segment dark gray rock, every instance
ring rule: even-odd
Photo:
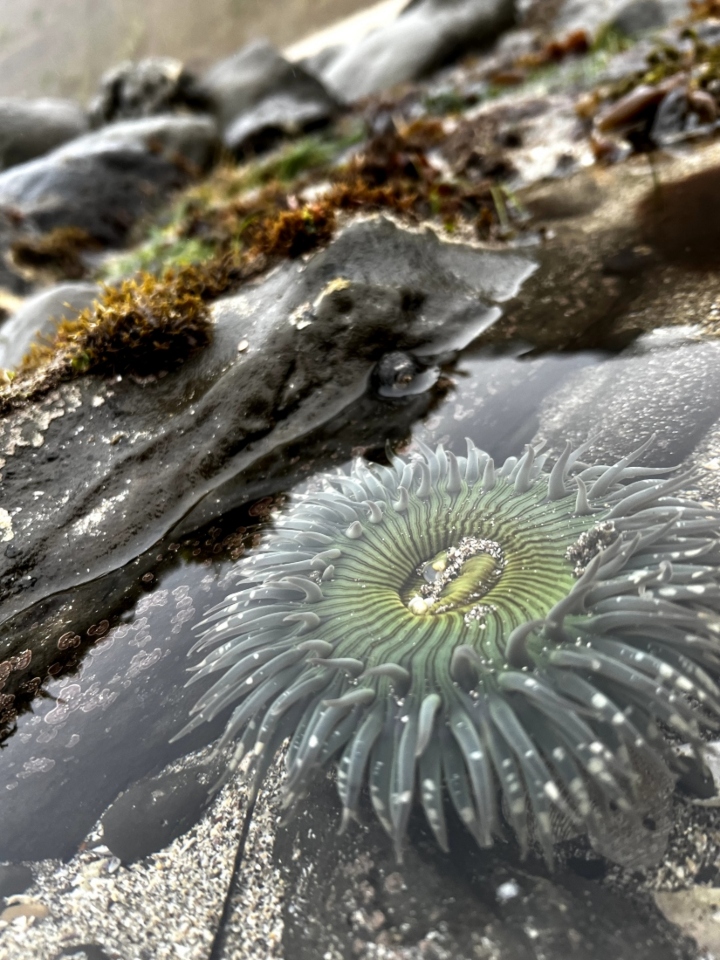
[[[243,48],[235,54],[212,67],[200,81],[200,91],[212,101],[223,128],[228,128],[229,144],[242,146],[243,141],[268,128],[293,133],[307,126],[327,121],[337,109],[338,104],[328,92],[321,81],[301,67],[286,60],[266,41],[257,41]]]
[[[16,864],[2,864],[0,867],[0,898],[6,898],[14,895],[21,894],[33,884],[34,880],[34,876],[32,870],[27,866]]]
[[[627,37],[636,37],[646,32],[663,26],[668,20],[665,5],[659,0],[632,0],[623,6],[610,22],[609,26]]]
[[[51,335],[55,328],[56,322],[64,317],[72,317],[91,304],[98,295],[99,289],[95,283],[65,283],[30,297],[0,328],[0,368],[9,369],[17,366],[26,352],[31,342],[39,335]]]
[[[466,51],[491,42],[514,22],[515,0],[486,0],[480,4],[475,0],[417,0],[408,5],[395,21],[375,31],[356,44],[348,46],[335,57],[321,75],[328,88],[342,101],[350,102],[401,83],[417,79]]]
[[[8,207],[25,226],[45,232],[58,227],[73,226],[83,229],[98,240],[109,245],[120,244],[137,218],[148,213],[174,190],[187,183],[191,170],[205,168],[213,157],[217,142],[216,123],[209,117],[184,117],[162,116],[119,123],[79,138],[45,156],[0,174],[0,209]]]
[[[0,98],[0,170],[28,161],[45,154],[64,143],[82,135],[88,130],[88,119],[83,109],[75,101],[49,98],[34,100],[26,100],[18,98]]]
[[[611,24],[631,37],[648,30],[658,28],[687,13],[687,0],[596,0],[592,3],[582,0],[565,0],[558,12],[553,24],[553,30],[557,33],[565,33],[578,29],[584,29],[592,36]]]
[[[297,62],[303,69],[314,76],[320,78],[324,71],[328,69],[330,65],[340,54],[346,48],[346,44],[335,44],[323,48],[315,53],[303,58]]]
[[[125,863],[137,860],[163,847],[198,819],[221,772],[212,760],[195,757],[178,765],[177,759],[215,739],[223,729],[217,723],[172,745],[168,742],[185,724],[198,687],[186,688],[188,652],[197,637],[192,627],[209,605],[220,601],[227,587],[199,583],[208,571],[200,566],[189,570],[183,565],[159,573],[163,585],[152,593],[143,590],[134,598],[135,610],[118,622],[113,612],[119,595],[107,578],[90,593],[74,597],[76,607],[64,612],[79,615],[77,641],[51,617],[36,626],[29,644],[33,651],[32,669],[47,673],[42,664],[64,657],[61,649],[69,639],[80,645],[67,647],[76,660],[70,676],[47,681],[49,696],[36,699],[31,717],[20,716],[18,734],[8,738],[3,753],[3,776],[12,787],[0,791],[0,817],[6,826],[0,836],[0,862],[70,858],[104,812],[105,842]],[[117,625],[98,636],[86,636],[87,616],[96,622],[108,615]],[[228,572],[233,562],[224,560],[220,567]],[[123,585],[132,589],[132,572]]]
[[[301,90],[271,94],[254,106],[241,113],[231,122],[224,135],[224,144],[234,153],[239,156],[251,153],[258,153],[272,146],[284,136],[295,136],[326,125],[336,111],[336,107],[329,97],[319,98],[315,96],[304,97]]]
[[[18,235],[16,218],[12,209],[4,210],[0,209],[0,288],[4,289],[17,296],[23,296],[33,288],[30,280],[21,275],[12,262],[7,252]]]
[[[407,232],[382,219],[355,223],[307,263],[288,263],[260,283],[214,305],[215,333],[213,344],[172,374],[141,383],[127,377],[110,383],[90,376],[64,386],[4,419],[0,444],[6,459],[3,471],[5,497],[13,506],[13,529],[0,566],[5,618],[42,597],[117,569],[140,554],[179,523],[202,523],[247,500],[252,474],[272,451],[303,438],[355,405],[366,392],[375,364],[388,352],[401,349],[430,364],[439,356],[463,348],[501,314],[484,299],[507,300],[534,268],[529,260],[440,242],[433,233]]]
[[[208,108],[207,100],[198,91],[196,77],[186,69],[181,61],[165,57],[150,57],[137,62],[124,61],[105,73],[101,79],[99,92],[93,100],[89,109],[90,118],[94,126],[125,119],[135,119],[184,109],[201,110]]]

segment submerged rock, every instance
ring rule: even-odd
[[[398,864],[380,826],[369,815],[338,838],[328,831],[328,822],[333,823],[334,787],[327,779],[314,787],[302,810],[288,825],[276,827],[270,870],[277,870],[283,881],[280,909],[283,933],[281,956],[286,960],[310,960],[318,956],[374,958],[379,956],[431,958],[510,957],[514,960],[538,960],[543,957],[581,957],[585,960],[661,960],[692,955],[681,950],[671,928],[651,906],[589,880],[581,872],[587,861],[558,863],[552,873],[532,856],[522,862],[512,844],[500,844],[485,851],[465,842],[459,823],[452,826],[449,856],[440,852],[418,823],[411,822],[412,843]],[[230,958],[239,947],[237,925],[228,922],[219,940],[227,947],[219,955]],[[262,887],[262,880],[253,878],[253,860],[248,855],[240,865],[238,882]],[[262,796],[252,818],[264,816],[269,794]]]
[[[165,957],[179,941],[190,960],[204,960],[212,949],[218,960],[267,960],[314,960],[318,957],[405,960],[581,958],[587,960],[693,960],[698,952],[672,928],[648,896],[602,885],[603,861],[575,855],[551,872],[535,857],[522,862],[510,844],[486,851],[466,842],[458,824],[451,837],[451,854],[445,854],[413,823],[413,844],[399,864],[381,827],[370,815],[339,838],[333,831],[336,797],[328,779],[315,784],[300,815],[281,826],[280,789],[282,758],[274,765],[254,807],[249,800],[247,776],[237,775],[188,833],[128,868],[112,855],[112,829],[103,836],[102,828],[114,815],[115,803],[105,814],[101,825],[66,863],[33,864],[38,875],[27,895],[50,907],[48,919],[25,930],[12,925],[0,931],[0,949],[32,951],[33,956],[55,956],[69,944],[98,943],[115,955]],[[181,805],[189,781],[182,776],[197,767],[198,754],[164,769],[157,781],[165,803]],[[125,796],[139,798],[144,785],[138,783]],[[180,790],[174,802],[170,794],[175,783]]]
[[[115,800],[101,818],[104,844],[125,864],[140,860],[165,847],[192,827],[212,800],[210,789],[219,772],[216,765],[182,766],[154,777],[147,777],[135,783]]]
[[[187,183],[191,169],[204,169],[213,156],[217,141],[216,127],[211,117],[161,117],[119,123],[79,138],[45,156],[0,174],[0,208],[11,208],[24,228],[33,228],[43,232],[66,226],[79,227],[101,242],[113,245],[121,244],[133,223],[164,200],[171,191]]]
[[[50,593],[99,576],[132,560],[177,524],[203,523],[246,499],[247,475],[270,451],[310,433],[359,400],[366,391],[375,365],[388,352],[403,349],[427,364],[466,345],[501,314],[486,301],[508,299],[534,268],[529,259],[440,242],[434,234],[408,232],[381,218],[351,225],[325,250],[306,263],[287,263],[262,282],[214,304],[214,343],[173,373],[141,381],[128,377],[107,381],[90,375],[62,387],[8,416],[2,425],[3,481],[13,518],[1,567],[5,617]]]
[[[75,101],[53,98],[26,100],[18,98],[0,98],[0,170],[31,160],[44,154],[66,142],[84,134],[88,128],[88,120],[84,110]]]
[[[657,441],[641,462],[656,465],[661,457],[663,464],[677,464],[686,459],[720,418],[720,396],[716,387],[720,376],[720,343],[713,339],[706,339],[691,329],[677,328],[645,335],[620,355],[574,377],[542,406],[538,434],[557,444],[568,438],[578,442],[593,436],[593,454],[599,457],[624,455],[653,433],[657,435]]]

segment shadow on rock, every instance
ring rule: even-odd
[[[585,960],[678,960],[695,956],[648,900],[621,895],[588,878],[585,860],[577,873],[561,867],[552,874],[533,856],[521,863],[513,844],[504,844],[488,851],[477,848],[455,819],[450,838],[451,855],[442,854],[418,818],[411,822],[410,841],[401,864],[396,862],[390,841],[371,816],[339,838],[331,831],[338,818],[333,786],[328,778],[316,786],[297,817],[278,831],[274,851],[275,864],[282,866],[285,881],[283,960],[315,960],[316,956],[369,958],[378,956],[435,960],[506,957],[518,960],[581,958]]]

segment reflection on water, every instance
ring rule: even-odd
[[[212,678],[186,690],[188,652],[197,638],[192,628],[206,610],[233,590],[235,558],[258,541],[257,520],[278,507],[278,501],[256,496],[254,505],[197,536],[156,552],[155,572],[141,575],[143,592],[131,610],[121,613],[128,594],[101,582],[93,586],[96,610],[102,613],[91,626],[73,622],[73,607],[87,616],[85,593],[69,595],[62,617],[52,617],[58,652],[78,655],[79,663],[52,680],[19,718],[16,731],[5,741],[0,772],[0,819],[5,827],[0,838],[0,861],[71,856],[104,809],[130,784],[214,739],[226,723],[225,713],[173,746],[168,741],[185,724],[189,710]],[[523,358],[523,348],[466,355],[446,375],[438,400],[410,432],[418,438],[464,451],[464,437],[470,436],[499,459],[517,451],[537,432],[536,412],[545,396],[569,376],[601,360],[597,353]],[[138,566],[132,563],[122,574],[127,585],[137,583]],[[302,462],[294,474],[294,484],[305,473]]]
[[[364,0],[238,0],[52,0],[4,0],[0,5],[0,95],[65,95],[86,99],[94,92],[100,74],[121,60],[152,55],[173,56],[201,68],[257,37],[266,36],[280,47],[368,5]]]
[[[195,639],[190,626],[199,618],[199,612],[228,592],[222,581],[232,564],[217,564],[210,568],[184,563],[167,575],[156,590],[142,597],[128,622],[119,622],[91,644],[76,671],[46,684],[44,696],[35,700],[31,711],[21,714],[16,731],[5,743],[2,755],[2,785],[0,789],[0,815],[11,830],[4,830],[0,842],[0,860],[63,857],[73,853],[102,810],[131,783],[218,732],[208,727],[201,736],[170,748],[167,742],[183,723],[197,690],[185,690],[187,653]]]
[[[452,374],[453,385],[444,403],[421,421],[413,431],[413,436],[430,444],[442,443],[459,454],[465,451],[465,437],[469,437],[479,446],[489,452],[499,464],[509,456],[517,455],[534,436],[538,427],[537,412],[543,398],[558,387],[566,378],[601,359],[601,353],[550,354],[532,358],[523,346],[500,350],[483,350],[479,354],[465,353]]]

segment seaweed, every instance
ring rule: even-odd
[[[210,342],[212,325],[207,303],[282,259],[302,257],[330,241],[344,216],[370,211],[386,211],[415,222],[435,220],[442,229],[454,233],[462,222],[480,238],[506,237],[520,222],[497,182],[512,168],[496,163],[493,176],[472,180],[444,173],[428,156],[443,145],[446,135],[442,121],[430,118],[397,124],[379,103],[375,117],[365,118],[369,128],[379,130],[346,163],[329,165],[329,150],[318,141],[305,140],[262,164],[231,170],[221,167],[200,187],[194,187],[178,199],[162,227],[152,227],[148,240],[133,253],[134,263],[152,267],[165,261],[166,269],[158,276],[143,268],[133,277],[107,282],[95,306],[59,323],[55,336],[34,343],[15,374],[6,374],[0,393],[0,412],[70,378],[89,373],[100,375],[127,374],[147,376],[170,370]],[[289,186],[278,178],[304,170]]]
[[[126,280],[116,286],[105,286],[103,294],[93,306],[84,310],[75,319],[62,319],[53,339],[32,344],[18,371],[19,377],[36,371],[54,361],[63,367],[64,377],[90,372],[108,375],[131,373],[142,376],[173,368],[211,340],[211,323],[203,295],[208,291],[205,278],[192,268],[181,271],[169,271],[159,279],[147,273],[135,280]]]
[[[674,37],[663,35],[648,52],[642,67],[611,83],[600,84],[580,101],[578,113],[586,118],[608,110],[609,106],[627,97],[639,88],[669,90],[676,86],[685,88],[690,96],[696,95],[702,114],[720,111],[720,46],[705,42],[697,23],[710,16],[711,9],[716,16],[720,10],[717,0],[691,4],[691,13],[685,24],[678,29]]]

